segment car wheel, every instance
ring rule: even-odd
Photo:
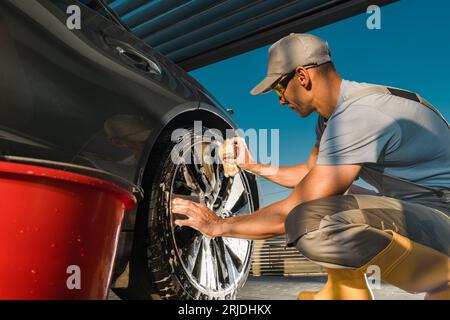
[[[220,216],[224,218],[235,216],[246,215],[256,210],[258,205],[256,181],[252,175],[242,172],[233,177],[225,177],[222,165],[210,160],[218,156],[213,144],[201,141],[191,129],[188,134],[189,138],[184,137],[176,142],[170,141],[169,134],[163,138],[151,162],[155,166],[147,178],[149,183],[142,208],[138,214],[134,247],[130,265],[130,287],[133,292],[132,298],[173,299],[234,299],[238,291],[244,284],[249,272],[253,241],[223,237],[210,238],[189,227],[174,226],[175,218],[170,209],[170,202],[175,197],[182,197],[203,203]],[[175,163],[171,158],[171,153],[184,150],[182,161]]]

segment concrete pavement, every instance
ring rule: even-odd
[[[289,277],[275,276],[268,276],[256,277],[250,276],[242,289],[238,295],[238,299],[245,299],[254,300],[259,299],[263,300],[267,299],[280,300],[295,300],[299,291],[319,291],[326,281],[326,277],[322,276]],[[402,290],[388,284],[382,283],[380,289],[371,287],[376,300],[423,300],[424,294],[410,294]]]
[[[249,276],[246,283],[239,293],[237,299],[240,300],[296,300],[298,291],[318,291],[326,281],[326,277],[322,276],[289,277],[275,276],[263,276],[259,277]],[[375,299],[380,300],[423,300],[425,294],[410,294],[388,284],[383,283],[379,289],[372,287]],[[111,300],[116,300],[120,299],[115,294],[111,292],[109,298]]]

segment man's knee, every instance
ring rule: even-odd
[[[337,213],[358,208],[358,205],[355,199],[352,195],[338,195],[306,202],[299,205],[290,212],[285,222],[285,227],[288,245],[292,243],[305,234],[311,231],[319,229],[323,224],[336,218],[330,218]]]
[[[293,245],[308,259],[324,264],[355,268],[360,266],[371,258],[378,251],[385,247],[390,239],[380,230],[375,230],[365,222],[365,216],[352,195],[344,195],[325,198],[304,203],[293,209],[286,220],[286,234],[288,244]]]
[[[344,257],[348,256],[348,243],[357,241],[356,236],[360,234],[362,229],[370,227],[363,224],[354,224],[351,218],[345,215],[346,212],[358,214],[358,209],[354,209],[349,211],[343,212],[345,214],[337,213],[323,217],[320,221],[317,229],[308,231],[296,239],[293,244],[306,258],[319,262],[327,262],[337,264],[344,266],[348,266],[353,265]]]
[[[295,247],[307,258],[325,266],[331,265],[343,267],[358,268],[370,261],[373,257],[384,249],[390,243],[390,236],[383,231],[374,229],[367,225],[352,225],[354,224],[345,225],[338,221],[335,225],[331,224],[319,229],[303,235],[295,241]]]

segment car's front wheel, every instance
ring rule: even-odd
[[[139,209],[133,253],[130,263],[130,289],[139,295],[133,294],[132,298],[175,299],[235,299],[238,290],[244,285],[249,270],[253,245],[252,241],[224,237],[210,238],[189,227],[179,227],[173,224],[175,218],[171,211],[171,200],[175,197],[187,198],[204,204],[222,218],[249,214],[257,208],[257,189],[254,177],[244,172],[230,178],[224,177],[223,166],[215,161],[211,161],[211,157],[217,158],[216,150],[208,142],[204,142],[196,136],[193,130],[189,130],[189,139],[184,138],[177,142],[169,141],[169,134],[160,141],[159,150],[151,163],[154,167],[149,176],[144,203]],[[184,152],[183,161],[174,162],[170,154],[181,150],[190,152]]]

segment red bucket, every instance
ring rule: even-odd
[[[57,169],[7,162],[0,162],[0,299],[106,299],[108,291],[121,223],[125,212],[134,208],[136,204],[136,199],[131,192],[103,180]]]

